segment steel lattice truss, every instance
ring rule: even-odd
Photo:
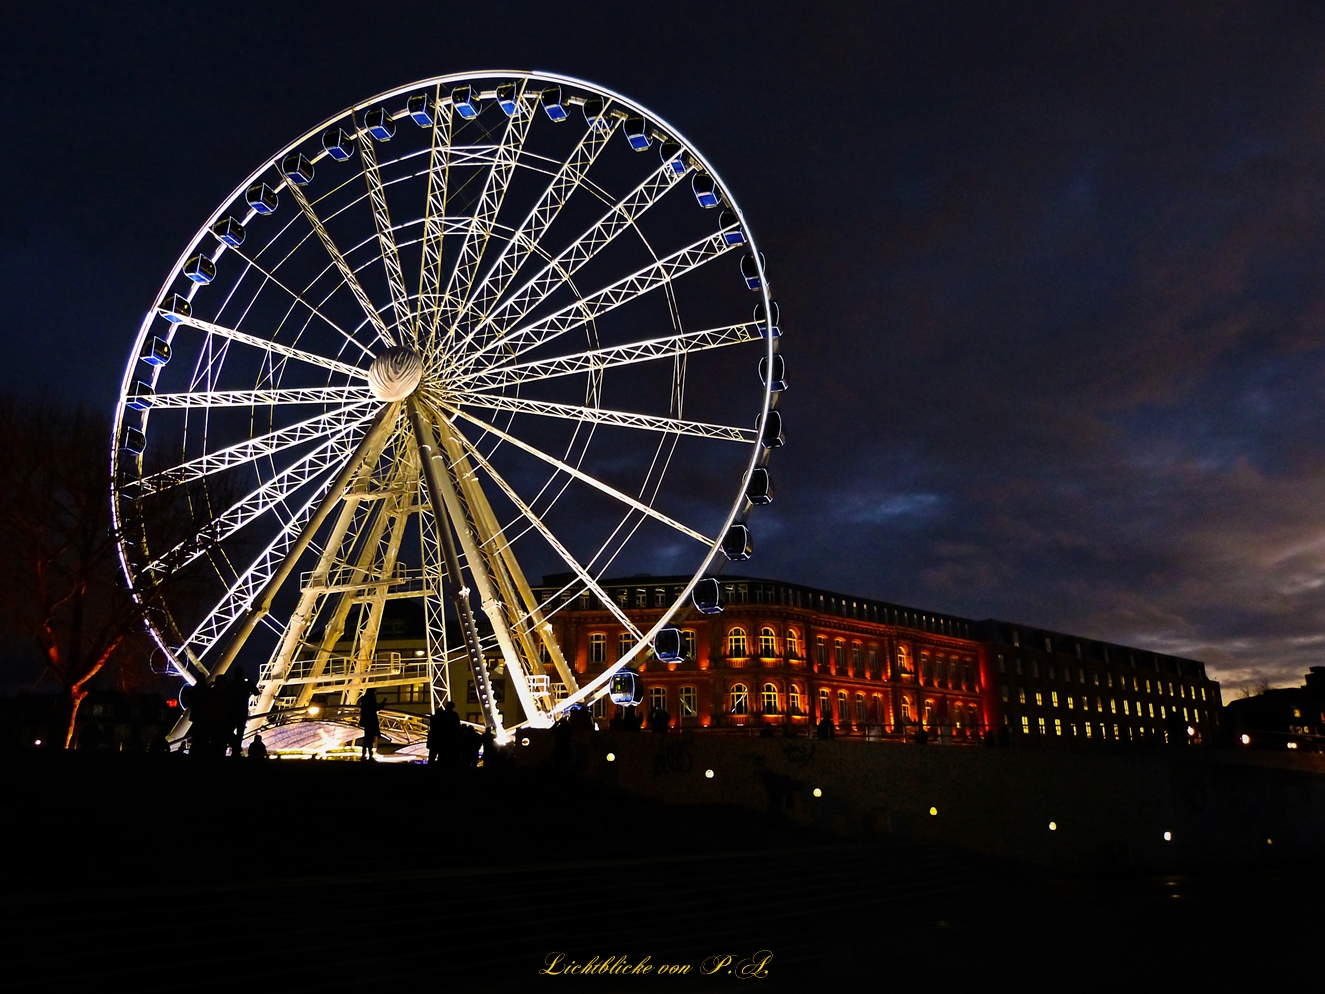
[[[783,436],[776,401],[785,384],[776,309],[752,234],[725,183],[678,131],[627,98],[579,80],[543,74],[495,72],[434,78],[366,100],[302,135],[245,179],[190,242],[143,321],[124,377],[113,451],[116,520],[125,572],[139,597],[152,600],[151,627],[171,666],[190,684],[242,663],[260,678],[259,722],[285,723],[352,706],[366,689],[424,685],[433,708],[451,697],[456,673],[465,673],[485,723],[504,736],[512,723],[548,724],[564,709],[604,693],[613,672],[645,661],[655,634],[685,610],[698,580],[748,551],[747,515],[767,498],[766,461]],[[558,610],[588,593],[632,646],[599,674],[563,654],[550,625]],[[691,576],[677,601],[645,627],[602,589],[605,576],[636,570]],[[412,652],[401,655],[398,619],[418,616]],[[531,572],[558,574],[555,594],[540,600]],[[502,706],[493,687],[500,677],[513,692]]]

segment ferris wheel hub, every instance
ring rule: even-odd
[[[423,364],[419,353],[406,346],[396,346],[385,351],[374,360],[367,373],[370,388],[377,399],[387,402],[403,400],[417,389],[423,374]]]

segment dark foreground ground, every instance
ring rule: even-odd
[[[503,991],[563,989],[607,991],[843,988],[945,990],[1152,988],[1232,983],[1243,972],[1252,989],[1274,989],[1315,956],[1325,875],[1318,867],[1293,865],[1245,870],[1209,867],[1181,876],[1062,876],[935,846],[841,840],[728,806],[671,808],[533,770],[448,777],[422,767],[282,762],[199,765],[186,759],[30,753],[2,764],[5,875],[0,900],[0,988],[11,990],[135,991],[384,989]],[[539,974],[556,952],[563,966],[609,957],[691,966],[680,976]],[[762,975],[739,979],[743,968],[760,949],[771,952]]]

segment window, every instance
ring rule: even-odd
[[[877,645],[870,644],[868,654],[868,667],[869,673],[877,677],[881,677],[879,662],[879,650]]]
[[[861,642],[853,642],[851,648],[852,669],[853,675],[862,675],[863,671],[863,648]]]
[[[1069,710],[1074,709],[1074,698],[1070,695],[1066,695],[1066,703]]]
[[[1055,718],[1054,721],[1055,731],[1055,735],[1061,737],[1062,733],[1062,724],[1061,719]]]
[[[743,658],[748,656],[746,634],[743,628],[736,627],[729,631],[727,643],[727,656],[734,658]]]
[[[922,680],[926,683],[932,683],[933,677],[933,670],[932,661],[927,653],[921,653],[921,660],[920,667]]]
[[[764,714],[775,715],[780,713],[779,700],[779,692],[777,686],[772,683],[764,683],[762,690],[762,706]]]
[[[1086,682],[1086,671],[1082,667],[1078,673],[1078,679],[1080,683],[1084,685]]]
[[[760,632],[760,656],[766,658],[774,657],[777,655],[776,634],[772,628],[767,627],[763,627]]]
[[[1110,703],[1110,713],[1117,714],[1117,706],[1116,699],[1111,698]]]
[[[1046,735],[1046,720],[1043,716],[1038,719],[1038,733],[1043,736]]]
[[[1051,698],[1052,706],[1056,708],[1059,706],[1058,693],[1055,691],[1051,691]]]
[[[1154,710],[1154,706],[1153,702],[1148,704],[1149,717],[1154,718],[1155,716]]]
[[[667,596],[665,588],[656,588],[654,591],[654,607],[659,608],[665,607],[667,602]]]
[[[1023,734],[1029,735],[1030,731],[1029,726],[1029,716],[1022,716],[1021,720],[1022,724],[1022,728]]]
[[[738,683],[732,686],[730,693],[730,710],[732,715],[744,715],[748,714],[748,690],[746,686]]]
[[[1009,702],[1009,688],[1005,685],[1001,685],[1001,691],[1002,701],[1005,703]]]
[[[1099,686],[1100,682],[1099,675],[1098,671],[1092,671],[1092,681],[1095,686]]]
[[[855,696],[855,703],[856,721],[858,725],[863,725],[866,720],[866,701],[864,693],[857,693]]]
[[[1051,681],[1055,679],[1055,668],[1051,662],[1047,667],[1047,679]]]
[[[833,649],[833,660],[838,674],[845,672],[846,656],[845,643],[843,639],[835,639]]]
[[[1106,681],[1106,685],[1109,689],[1113,687],[1113,675],[1110,673],[1106,673],[1105,676]]]
[[[1022,658],[1017,658],[1014,662],[1016,675],[1020,676],[1024,675]]]
[[[626,656],[634,646],[634,640],[632,634],[623,632],[618,635],[618,654],[617,658],[620,659]]]
[[[1120,739],[1119,726],[1115,724],[1113,727],[1113,734],[1115,739]]]
[[[1102,713],[1104,709],[1103,706],[1102,700],[1099,696],[1096,699],[1096,707],[1097,711]]]
[[[1085,722],[1085,732],[1087,739],[1092,738],[1092,724],[1089,722]]]
[[[649,690],[649,706],[650,712],[657,710],[666,710],[667,698],[666,687],[651,687]]]
[[[644,589],[636,589],[635,606],[638,608],[646,608],[648,605],[648,591]]]
[[[923,724],[926,728],[931,727],[932,723],[934,701],[925,699],[923,707]]]
[[[786,644],[787,654],[789,658],[800,658],[801,654],[801,646],[799,632],[795,629],[788,629],[786,636]]]
[[[1033,678],[1040,678],[1040,673],[1039,662],[1035,659],[1031,659],[1031,674]]]
[[[904,646],[899,646],[897,650],[897,664],[899,676],[903,674],[908,674],[912,673],[908,649]]]
[[[1037,707],[1043,707],[1043,696],[1042,692],[1037,691],[1035,694],[1035,702]]]
[[[837,719],[839,723],[847,723],[849,720],[848,707],[848,694],[844,691],[839,691],[837,697]]]
[[[789,705],[788,709],[790,714],[797,715],[803,714],[803,705],[801,688],[797,685],[793,684],[790,688],[789,693]]]
[[[818,718],[831,717],[830,692],[826,689],[819,690]]]
[[[1124,698],[1123,701],[1123,710],[1125,715],[1130,715],[1129,705],[1129,701]]]
[[[590,714],[595,718],[604,718],[606,711],[607,697],[604,696],[594,700],[590,706]]]
[[[623,608],[629,606],[629,590],[625,589],[622,589],[617,592],[617,601]]]
[[[901,700],[901,714],[903,722],[909,722],[912,717],[912,705],[909,697],[903,696]]]
[[[693,686],[682,686],[679,691],[679,712],[682,717],[692,717],[697,715],[697,688]]]
[[[590,643],[589,647],[590,657],[590,662],[595,663],[606,663],[606,635],[601,633],[595,633],[590,635]]]
[[[997,654],[997,662],[998,672],[1002,673],[1006,673],[1006,663],[1003,654]]]
[[[1025,706],[1026,702],[1026,693],[1024,688],[1018,688],[1019,703]]]
[[[696,631],[687,629],[682,632],[683,645],[685,658],[692,660],[696,658]]]
[[[815,636],[816,658],[816,662],[822,666],[826,666],[828,662],[828,655],[827,640],[825,636],[821,635]]]

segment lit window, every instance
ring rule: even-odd
[[[743,628],[736,627],[730,630],[728,636],[727,655],[732,658],[743,658],[748,655],[746,634]]]
[[[1051,691],[1051,698],[1052,706],[1056,708],[1059,706],[1058,694],[1057,691]]]
[[[925,700],[923,707],[923,724],[926,728],[931,727],[932,723],[933,709],[934,702],[931,700]]]
[[[590,714],[595,718],[604,718],[606,711],[606,707],[607,699],[605,695],[593,701],[590,706]]]
[[[629,591],[625,589],[622,589],[617,592],[617,599],[619,604],[623,607],[629,606]]]
[[[901,712],[903,721],[909,722],[912,717],[912,708],[911,699],[904,695],[901,700]]]
[[[650,712],[657,710],[666,710],[667,694],[665,687],[651,687],[649,690],[649,704]]]
[[[787,654],[789,658],[800,658],[801,654],[800,634],[794,629],[787,629],[786,642]]]
[[[684,686],[680,688],[678,698],[680,715],[684,717],[692,717],[697,715],[697,688],[693,686]]]
[[[1110,713],[1117,714],[1117,703],[1115,698],[1111,698],[1110,703]]]
[[[1085,732],[1087,739],[1092,738],[1092,726],[1090,722],[1085,722]]]
[[[648,591],[644,589],[636,589],[635,606],[638,608],[646,608],[648,605]]]
[[[774,657],[777,655],[776,634],[772,628],[767,627],[763,627],[760,632],[760,656],[766,658]]]
[[[618,660],[625,657],[634,646],[634,638],[630,633],[624,632],[619,634],[618,639]]]
[[[831,717],[830,691],[822,688],[819,692],[818,717],[821,719],[825,717]]]
[[[654,592],[654,607],[661,608],[666,606],[667,600],[666,590],[663,588],[657,588]]]
[[[881,675],[879,665],[879,652],[877,644],[870,644],[868,654],[868,666],[869,672],[877,677]]]
[[[1124,698],[1123,701],[1123,710],[1125,715],[1130,714],[1129,707],[1129,701]]]
[[[1024,734],[1029,734],[1030,731],[1029,726],[1029,717],[1023,715],[1021,719],[1022,725],[1022,730]]]
[[[1106,682],[1106,686],[1112,689],[1113,685],[1113,676],[1110,672],[1105,674]]]
[[[1066,698],[1066,703],[1069,710],[1074,709],[1074,697],[1069,694]]]
[[[866,702],[865,695],[859,692],[855,696],[856,724],[864,724],[866,720]]]
[[[836,668],[836,672],[840,674],[845,672],[846,654],[844,639],[835,639],[833,649],[833,660]]]
[[[1167,719],[1167,711],[1165,705],[1160,705],[1160,715],[1161,719]]]
[[[1104,709],[1101,697],[1096,697],[1096,708],[1098,712],[1103,712]]]
[[[1119,725],[1115,724],[1113,727],[1113,734],[1115,739],[1120,738]]]
[[[1206,690],[1203,686],[1201,689],[1201,698],[1203,701],[1207,699],[1206,696]]]
[[[1025,706],[1026,702],[1026,693],[1024,688],[1018,688],[1019,703]]]
[[[1186,721],[1190,720],[1188,713],[1188,708],[1184,707],[1182,709],[1183,720]]]
[[[1043,707],[1043,696],[1042,692],[1037,691],[1035,694],[1035,701],[1037,707]]]
[[[748,712],[748,692],[747,687],[743,684],[736,684],[731,688],[730,695],[730,710],[733,715],[746,715]]]
[[[1098,671],[1092,671],[1092,681],[1095,686],[1099,686],[1100,682],[1099,675]]]
[[[1005,685],[1001,685],[1001,691],[1002,701],[1005,703],[1009,702],[1009,688]]]
[[[1149,717],[1154,718],[1155,716],[1154,710],[1154,706],[1153,702],[1148,704]]]
[[[1055,732],[1056,736],[1062,736],[1062,724],[1061,719],[1055,718],[1054,720]]]
[[[1086,671],[1081,667],[1078,674],[1078,680],[1083,686],[1086,682]]]
[[[793,684],[790,688],[789,695],[789,713],[795,715],[799,715],[803,713],[803,706],[801,688],[797,685]]]
[[[1148,678],[1145,682],[1145,692],[1149,694],[1151,691],[1151,683]]]
[[[780,713],[779,700],[779,692],[777,686],[772,683],[764,683],[762,690],[762,706],[764,714],[775,715]]]
[[[861,642],[853,642],[851,649],[853,674],[858,675],[862,674],[863,660],[863,648]]]
[[[595,663],[605,663],[606,659],[606,635],[601,633],[595,633],[590,635],[590,662]]]
[[[828,655],[827,640],[825,636],[818,635],[815,637],[816,657],[816,662],[822,666],[826,666],[828,662]]]
[[[848,694],[844,691],[839,691],[837,698],[837,719],[839,723],[845,723],[849,721],[848,708]]]
[[[683,630],[682,635],[684,652],[685,658],[692,660],[696,658],[696,632],[693,630]]]
[[[1040,717],[1038,720],[1038,730],[1041,735],[1046,735],[1046,721],[1044,717]]]

